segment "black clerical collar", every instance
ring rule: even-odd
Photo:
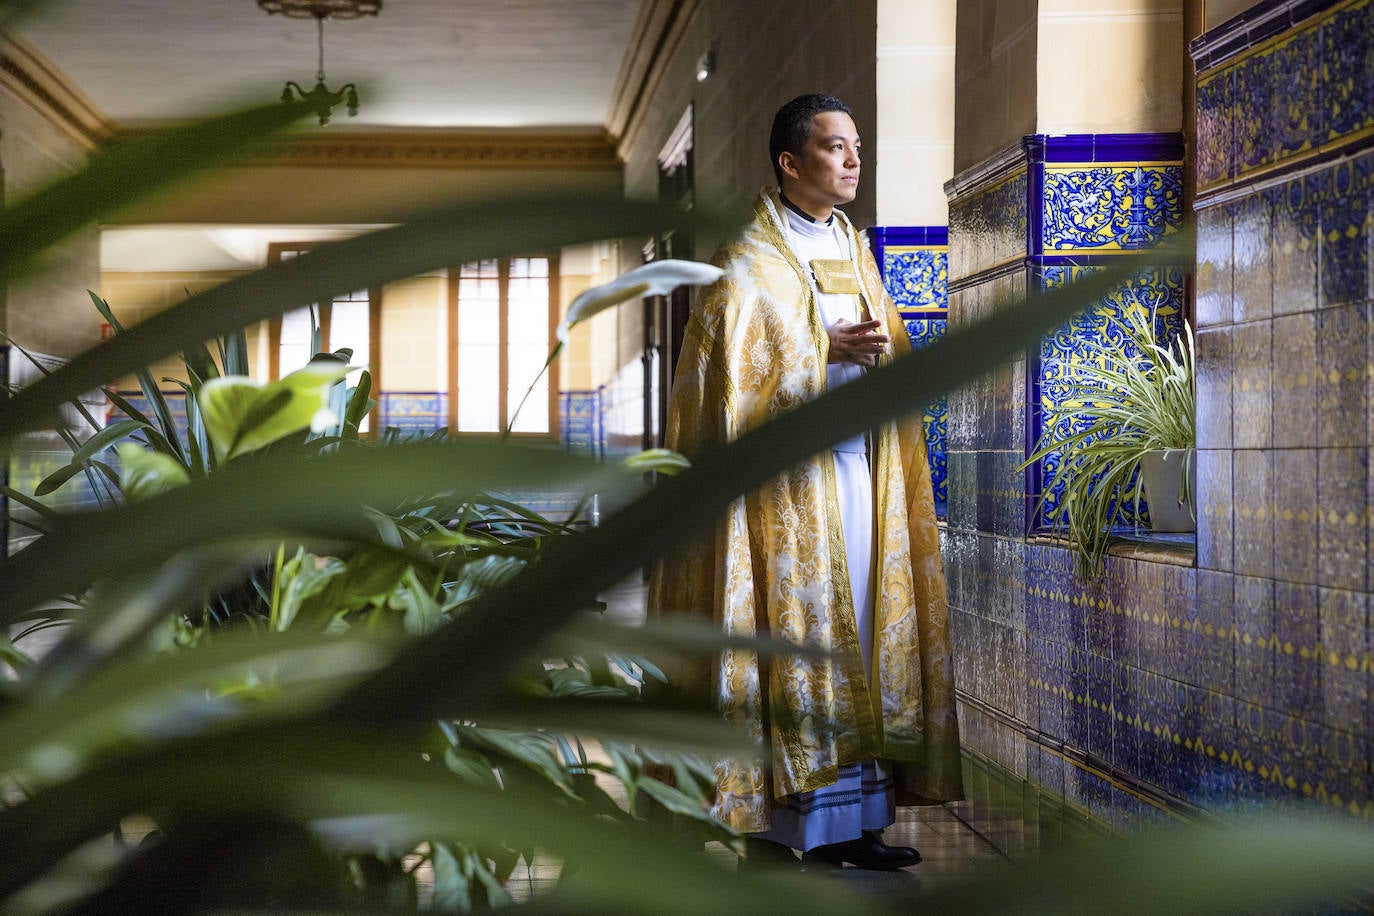
[[[817,223],[828,226],[832,224],[834,220],[834,213],[831,214],[823,223],[805,211],[789,199],[780,190],[779,195],[781,201],[789,210],[812,223]]]

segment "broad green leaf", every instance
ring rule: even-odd
[[[433,908],[443,911],[469,911],[472,905],[467,879],[460,870],[458,861],[447,845],[440,843],[431,843],[431,861],[434,871]]]
[[[322,420],[320,416],[328,404],[330,387],[346,375],[349,366],[332,360],[317,360],[275,382],[262,385],[246,377],[222,377],[210,380],[202,386],[197,399],[203,421],[218,460],[224,461],[261,448],[284,437],[308,428],[315,430],[333,422]]]
[[[637,473],[657,472],[667,474],[675,474],[690,467],[690,461],[684,456],[671,450],[658,448],[641,451],[622,460],[621,464],[628,472]]]
[[[556,339],[561,343],[566,341],[569,330],[604,310],[634,298],[666,295],[682,285],[701,286],[715,282],[724,274],[722,269],[709,264],[682,260],[666,259],[651,262],[629,271],[615,280],[586,290],[573,299],[569,306],[565,317],[556,330]]]
[[[470,748],[454,746],[446,749],[444,760],[449,770],[461,779],[476,786],[496,790],[500,789],[501,785],[489,760],[482,754]]]
[[[276,631],[288,630],[295,621],[303,604],[326,589],[334,579],[345,572],[346,564],[337,558],[317,555],[299,549],[291,561],[285,565],[274,583],[278,600],[271,610],[270,628]]]
[[[122,443],[116,448],[120,464],[120,488],[126,500],[132,503],[146,500],[170,489],[188,484],[191,478],[183,465],[171,456],[129,443]]]

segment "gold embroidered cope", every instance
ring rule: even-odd
[[[739,831],[754,832],[770,827],[770,809],[788,795],[833,784],[840,766],[877,756],[896,763],[899,804],[962,798],[946,589],[920,413],[876,429],[871,447],[876,517],[873,670],[863,671],[842,534],[833,460],[828,449],[733,502],[714,529],[658,564],[650,586],[650,612],[661,616],[682,613],[716,621],[727,635],[770,635],[834,653],[830,658],[759,658],[756,653],[735,649],[678,676],[679,686],[709,689],[727,718],[761,743],[757,760],[718,760],[714,816]],[[692,312],[673,388],[666,445],[690,455],[727,442],[825,391],[828,344],[809,276],[784,239],[776,189],[759,198],[753,221],[713,258],[726,272]],[[841,262],[854,281],[863,311],[880,319],[897,359],[912,349],[899,316],[884,289],[875,261],[843,214],[838,215],[854,260]]]

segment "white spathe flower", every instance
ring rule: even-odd
[[[569,330],[577,324],[608,308],[628,300],[644,296],[665,295],[680,285],[702,286],[715,282],[724,272],[718,267],[694,261],[667,259],[649,263],[630,271],[609,283],[594,287],[579,294],[570,305],[565,317],[556,330],[557,340],[561,343],[566,341]]]

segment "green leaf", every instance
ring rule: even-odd
[[[144,501],[169,490],[190,483],[190,477],[184,466],[171,456],[125,442],[116,449],[121,467],[120,488],[126,500],[133,502]]]
[[[317,360],[275,382],[262,385],[245,377],[220,377],[206,382],[199,392],[198,403],[202,418],[217,458],[224,461],[258,449],[320,422],[318,416],[328,404],[330,386],[344,377],[349,367],[332,360]]]
[[[461,746],[467,746],[492,752],[524,765],[539,773],[556,785],[566,786],[568,775],[560,763],[553,749],[553,741],[549,735],[534,731],[520,732],[472,726],[457,726],[455,730]]]
[[[667,474],[675,474],[690,467],[690,462],[685,456],[667,449],[648,449],[627,457],[620,462],[628,473],[640,473],[655,472]]]
[[[462,873],[457,860],[453,853],[444,843],[431,843],[431,860],[434,872],[433,908],[439,910],[453,910],[467,912],[471,910],[472,903],[467,879]]]
[[[708,816],[709,806],[703,806],[700,800],[693,798],[673,787],[653,779],[645,779],[637,782],[637,788],[672,813],[700,820]]]
[[[454,746],[445,750],[444,755],[445,764],[449,770],[461,779],[476,786],[500,791],[501,784],[490,761],[482,754],[470,748]]]

